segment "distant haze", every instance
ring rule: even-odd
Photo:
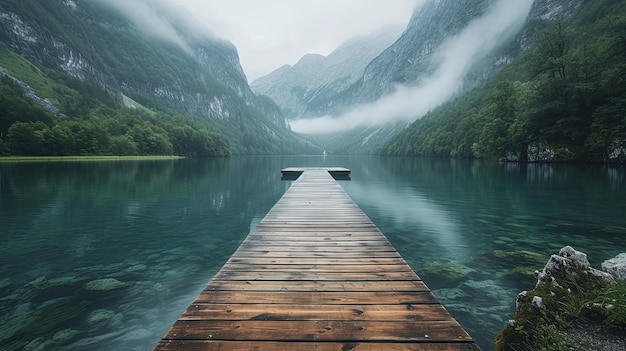
[[[264,0],[166,0],[173,4],[183,5],[219,37],[230,41],[237,47],[242,65],[249,82],[268,74],[285,64],[293,65],[305,54],[313,53],[327,55],[347,40],[355,36],[369,34],[386,25],[392,24],[406,26],[415,8],[426,0]]]
[[[290,121],[292,130],[302,133],[313,134],[322,134],[349,130],[359,126],[375,126],[394,121],[412,121],[423,116],[430,110],[450,99],[459,90],[463,79],[474,62],[494,49],[504,38],[505,34],[521,29],[530,10],[533,0],[499,0],[484,16],[473,21],[458,35],[447,40],[437,49],[433,62],[442,62],[433,74],[425,78],[415,86],[397,86],[395,92],[374,102],[358,106],[339,116],[323,116],[318,118]]]

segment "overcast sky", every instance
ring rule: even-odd
[[[425,0],[230,0],[167,0],[171,3],[183,5],[196,17],[221,38],[231,41],[238,49],[242,66],[250,82],[259,77],[267,74],[285,64],[295,64],[304,54],[311,53],[328,54],[348,39],[361,34],[368,34],[388,24],[407,24],[415,7],[419,6]]]

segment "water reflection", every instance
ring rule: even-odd
[[[534,285],[534,270],[542,267],[550,255],[568,244],[587,253],[592,264],[599,269],[602,261],[626,251],[626,245],[623,239],[626,234],[626,193],[623,167],[607,166],[501,164],[467,160],[396,158],[371,158],[361,166],[356,160],[353,166],[353,182],[343,185],[346,190],[381,229],[416,272],[423,278],[436,295],[479,343],[484,350],[493,350],[493,337],[505,324],[514,308],[514,299],[518,292]]]
[[[340,183],[453,314],[487,351],[493,348],[492,338],[503,326],[514,307],[515,294],[532,285],[533,270],[542,267],[548,256],[567,244],[587,253],[593,267],[625,250],[626,171],[620,166],[531,165],[503,164],[465,160],[331,156],[291,157],[238,157],[226,159],[141,162],[0,164],[0,343],[4,350],[38,349],[43,350],[149,350],[236,249],[250,229],[254,228],[291,184],[281,180],[280,169],[287,167],[340,166],[352,169],[352,181]]]
[[[411,231],[406,237],[407,239],[428,241],[437,251],[444,251],[446,256],[455,257],[459,260],[465,260],[469,255],[468,248],[464,243],[465,239],[461,235],[457,224],[452,213],[448,212],[444,207],[415,190],[389,186],[383,183],[372,183],[354,182],[354,184],[348,184],[344,185],[356,202],[372,202],[368,207],[378,213],[377,217],[382,215],[390,219],[395,227],[402,227]]]

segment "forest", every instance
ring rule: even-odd
[[[585,2],[573,17],[551,21],[539,21],[531,25],[531,44],[528,50],[510,64],[506,66],[484,85],[432,111],[408,127],[379,150],[380,154],[397,155],[478,158],[514,161],[544,161],[623,162],[626,158],[626,33],[626,5],[623,1],[595,0]]]
[[[216,156],[235,154],[319,154],[322,150],[310,141],[289,131],[278,108],[271,100],[253,95],[241,70],[235,47],[227,41],[216,39],[180,21],[177,30],[188,47],[184,47],[142,31],[129,19],[103,2],[85,1],[79,2],[32,0],[7,0],[0,2],[0,15],[7,20],[0,22],[0,86],[2,90],[0,110],[0,155],[177,155],[189,157]]]
[[[65,97],[61,103],[65,114],[56,116],[28,99],[24,94],[20,86],[9,78],[3,77],[0,82],[0,155],[50,155],[55,156],[78,155],[174,155],[193,157],[230,155],[230,145],[227,139],[208,128],[203,122],[171,112],[154,112],[137,108],[126,107],[118,101],[119,95],[99,88],[91,84],[67,77],[67,86],[63,86]]]

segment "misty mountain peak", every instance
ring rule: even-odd
[[[214,33],[202,23],[198,20],[182,6],[171,3],[161,0],[137,0],[133,1],[119,0],[95,0],[115,10],[133,23],[137,29],[146,35],[154,37],[175,44],[181,48],[187,53],[191,54],[194,41],[201,41],[205,40],[220,41]]]
[[[319,54],[306,54],[301,58],[295,66],[300,65],[311,65],[322,64],[326,58],[326,56]]]
[[[269,96],[281,107],[287,118],[298,118],[305,111],[306,106],[317,99],[326,98],[333,95],[346,88],[360,78],[368,64],[399,37],[403,27],[395,26],[387,26],[368,35],[359,36],[346,41],[327,56],[316,54],[308,54],[304,56],[293,66],[286,65],[263,77],[256,79],[251,85],[255,93]]]

